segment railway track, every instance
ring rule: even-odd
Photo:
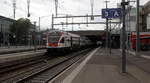
[[[56,76],[71,65],[83,57],[85,56],[82,56],[86,54],[92,49],[87,49],[85,50],[71,54],[63,56],[51,57],[44,59],[38,62],[38,61],[32,64],[27,65],[23,67],[16,69],[16,70],[1,74],[0,75],[0,83],[38,83],[36,82],[41,83],[45,83],[47,82]]]
[[[38,56],[30,58],[20,60],[7,62],[5,63],[1,63],[0,70],[0,74],[3,73],[8,72],[14,70],[18,68],[24,67],[32,64],[38,63],[44,60],[45,60],[46,57],[41,55],[42,56]],[[3,64],[3,65],[2,66],[2,64]]]
[[[25,69],[23,68],[28,68],[33,65],[36,65],[38,63],[44,63],[45,60],[49,58],[45,56],[40,55],[42,56],[31,57],[33,58],[28,58],[20,60],[8,62],[9,63],[4,63],[5,66],[0,66],[0,83],[2,83],[3,81],[4,80],[8,80],[6,79],[12,78],[21,73],[22,72],[24,71],[21,71]],[[11,64],[12,65],[7,65],[7,64]],[[5,83],[7,83],[7,82],[3,82]]]

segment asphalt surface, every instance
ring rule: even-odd
[[[106,52],[104,48],[100,48],[94,53],[93,53],[92,57],[88,60],[86,60],[86,58],[82,61],[79,62],[69,69],[56,78],[52,81],[48,82],[51,83],[150,83],[150,72],[149,74],[150,66],[149,68],[150,61],[149,59],[141,58],[142,57],[137,57],[133,55],[127,53],[127,60],[126,73],[122,73],[122,62],[121,51],[118,49],[112,49],[111,51],[111,55],[106,55]],[[82,66],[84,67],[80,67],[82,63],[84,63],[86,64]],[[109,50],[107,53],[109,54]],[[91,56],[90,54],[89,56]],[[85,62],[86,61],[88,62]]]

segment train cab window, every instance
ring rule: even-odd
[[[58,42],[60,38],[59,32],[52,32],[48,34],[48,42],[53,43],[58,43]]]
[[[49,36],[48,39],[49,42],[53,43],[57,43],[58,42],[60,37],[58,36]]]
[[[60,42],[60,43],[64,43],[64,37],[63,37]]]

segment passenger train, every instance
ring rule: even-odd
[[[150,50],[150,32],[140,32],[140,46],[141,50]],[[132,32],[130,37],[131,41],[131,45],[132,49],[134,49],[135,51],[136,47],[136,32]]]
[[[92,45],[91,41],[86,37],[81,37],[80,35],[74,34],[68,32],[57,30],[52,30],[48,32],[47,35],[47,39],[46,37],[47,41],[47,52],[50,53],[54,52],[63,53],[74,51],[81,49],[87,48],[88,46]]]

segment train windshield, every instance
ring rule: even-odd
[[[49,32],[48,41],[51,43],[58,43],[58,42],[60,38],[60,33],[58,32],[51,32],[50,34]]]

